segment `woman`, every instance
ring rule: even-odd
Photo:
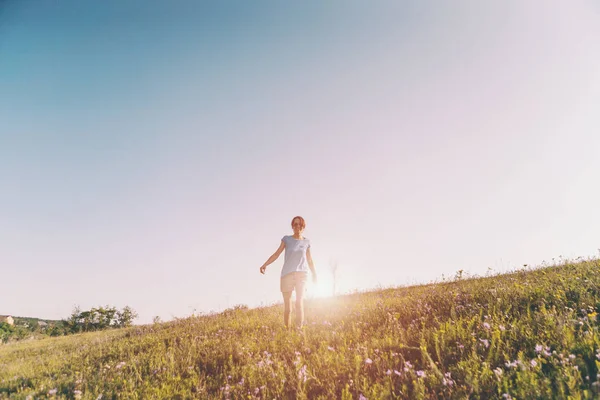
[[[316,284],[317,278],[316,273],[310,250],[310,241],[301,235],[305,228],[305,221],[300,215],[293,218],[291,225],[294,233],[295,234],[282,237],[280,246],[276,251],[260,268],[260,272],[264,274],[267,266],[277,260],[282,251],[285,249],[284,263],[281,273],[280,287],[284,300],[284,319],[285,327],[289,329],[291,317],[291,308],[290,304],[293,290],[296,290],[296,301],[295,305],[296,319],[296,326],[299,330],[302,326],[304,317],[303,302],[309,267],[312,274],[313,280]]]

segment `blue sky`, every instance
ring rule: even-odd
[[[430,281],[461,269],[482,274],[489,268],[500,271],[555,258],[597,255],[600,192],[597,188],[600,142],[600,8],[597,2],[508,2],[492,5],[467,0],[447,5],[431,2],[305,2],[295,5],[278,2],[201,2],[109,1],[0,2],[0,266],[7,283],[0,298],[0,313],[48,318],[66,317],[77,303],[83,308],[106,304],[137,309],[141,322],[221,309],[241,303],[255,306],[279,301],[278,282],[281,258],[262,277],[257,270],[277,247],[293,216],[304,215],[322,285],[329,285],[329,259],[339,260],[341,291]]]

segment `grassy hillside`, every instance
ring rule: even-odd
[[[207,398],[257,399],[314,398],[330,399],[429,398],[598,398],[600,358],[600,262],[596,260],[485,278],[380,291],[306,303],[307,326],[303,335],[282,329],[282,306],[249,310],[233,310],[216,316],[194,317],[173,322],[0,346],[0,398],[43,398],[47,397],[96,399]]]

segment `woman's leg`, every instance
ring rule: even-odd
[[[303,304],[305,289],[307,278],[307,273],[297,273],[297,280],[295,285],[296,297],[295,312],[296,310],[296,327],[300,328],[303,324],[304,320],[304,313]]]
[[[291,301],[292,293],[291,291],[289,292],[282,292],[282,293],[284,300],[284,323],[286,328],[289,328],[290,323],[291,319]]]
[[[303,299],[304,298],[303,293],[303,291],[297,291],[296,293],[295,312],[296,326],[297,328],[301,328],[304,320]]]

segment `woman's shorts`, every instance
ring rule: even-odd
[[[297,295],[300,293],[304,293],[308,275],[308,272],[303,272],[295,271],[287,274],[281,277],[280,286],[281,292],[284,293],[291,292],[295,289]]]

